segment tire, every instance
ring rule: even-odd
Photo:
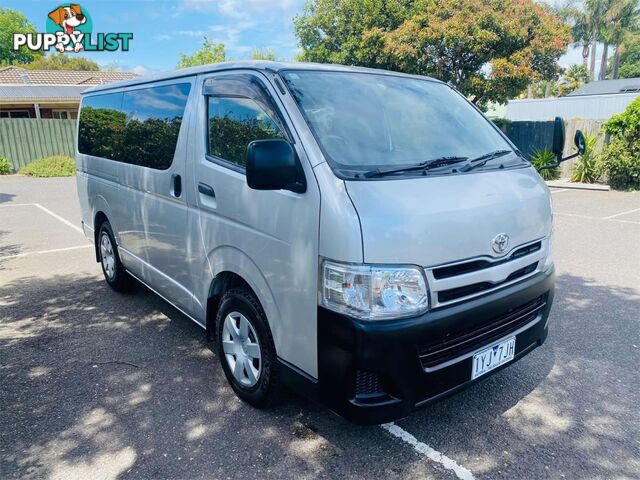
[[[221,298],[216,318],[216,342],[218,354],[225,376],[238,397],[257,408],[266,408],[274,405],[281,399],[281,390],[275,346],[266,316],[258,300],[252,292],[245,288],[229,289]]]
[[[97,238],[97,250],[105,279],[111,288],[116,291],[122,293],[130,291],[135,284],[135,280],[128,273],[120,261],[118,250],[112,228],[109,222],[105,221],[100,226]]]

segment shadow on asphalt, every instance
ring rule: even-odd
[[[11,232],[3,231],[5,230],[0,230],[0,258],[15,255],[21,253],[21,249],[19,245],[13,244],[3,244],[2,239]],[[6,268],[0,260],[0,271]]]
[[[8,202],[14,199],[16,195],[12,194],[4,193],[0,192],[0,204]]]
[[[637,292],[628,288],[606,286],[578,276],[562,275],[557,278],[555,301],[550,318],[550,332],[546,343],[520,361],[460,394],[429,407],[398,423],[424,442],[468,467],[477,475],[493,478],[637,478],[640,466],[636,442],[640,436],[638,410],[640,374],[627,368],[638,356],[640,298]]]
[[[293,396],[276,410],[258,411],[240,402],[229,387],[203,330],[154,294],[143,288],[128,296],[118,295],[94,276],[73,275],[47,279],[23,278],[0,288],[0,429],[1,477],[90,478],[98,469],[105,478],[163,477],[168,478],[264,478],[267,474],[284,477],[369,477],[376,474],[396,478],[413,478],[425,464],[409,447],[394,440],[377,427],[356,427],[321,407]],[[580,458],[591,476],[634,476],[631,463],[608,463],[606,453],[613,448],[632,458],[638,428],[624,424],[625,417],[631,422],[638,405],[597,380],[586,386],[582,383],[598,373],[584,371],[582,360],[593,361],[612,374],[623,357],[611,358],[597,353],[597,340],[606,330],[608,350],[637,335],[637,321],[621,329],[595,321],[588,312],[614,298],[625,312],[640,311],[638,299],[632,290],[600,286],[578,277],[562,276],[557,284],[561,301],[554,306],[551,342],[516,364],[459,395],[424,409],[399,423],[419,439],[464,464],[467,457],[486,477],[558,477],[558,469],[531,476],[517,467],[519,456],[537,449]],[[487,448],[487,430],[504,430],[496,448]],[[597,390],[596,403],[583,405],[584,388]],[[570,345],[561,345],[567,335],[574,339]],[[503,457],[503,449],[511,453],[508,463]]]

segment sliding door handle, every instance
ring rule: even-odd
[[[173,192],[172,192],[175,197],[180,197],[181,195],[182,187],[181,180],[181,176],[177,174],[173,174],[175,175],[172,175],[172,182]]]
[[[198,190],[201,194],[209,196],[213,198],[215,198],[215,192],[214,190],[211,186],[204,183],[199,183],[198,186]]]

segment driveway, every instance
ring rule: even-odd
[[[102,479],[147,478],[195,479],[200,478],[376,478],[445,479],[640,478],[640,193],[598,192],[554,189],[555,221],[554,247],[557,269],[557,287],[548,342],[519,362],[467,390],[388,426],[357,427],[319,406],[291,395],[281,407],[261,412],[235,399],[202,329],[157,296],[142,287],[127,296],[109,290],[90,247],[79,230],[79,215],[74,179],[36,179],[14,176],[0,179],[0,478]]]

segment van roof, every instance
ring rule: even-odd
[[[425,79],[440,83],[440,81],[429,77],[407,74],[385,70],[342,65],[298,62],[281,62],[257,60],[225,62],[176,70],[138,77],[131,79],[98,86],[86,90],[83,95],[112,89],[192,76],[205,73],[220,71],[242,69],[277,72],[284,70],[305,70],[374,73]]]

